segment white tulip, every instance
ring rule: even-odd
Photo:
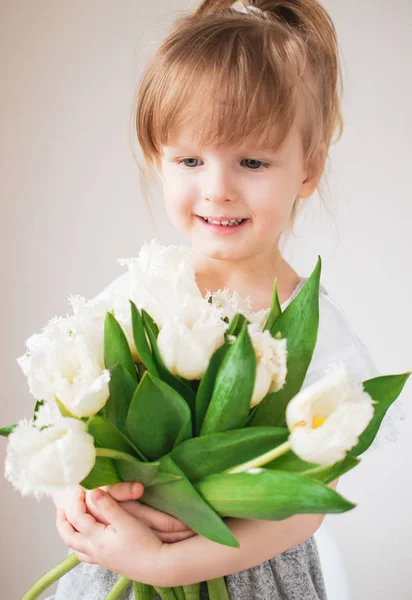
[[[160,353],[165,364],[172,373],[190,380],[201,379],[206,370],[213,352],[224,342],[224,333],[228,325],[220,319],[220,314],[209,308],[205,308],[202,302],[192,302],[187,305],[187,310],[182,309],[180,314],[169,318],[160,329],[157,342]]]
[[[209,289],[206,295],[206,299],[211,301],[212,305],[216,308],[221,310],[222,314],[222,317],[227,316],[230,322],[236,313],[242,313],[251,324],[253,324],[256,330],[262,331],[267,319],[269,313],[269,309],[261,309],[257,311],[253,310],[252,300],[250,296],[244,298],[236,291],[230,291],[227,287],[222,290],[220,289],[213,293]]]
[[[61,413],[56,402],[54,401],[52,402],[44,402],[39,408],[36,413],[36,418],[34,423],[36,427],[41,428],[49,425],[59,421],[62,417]]]
[[[5,464],[5,476],[23,496],[32,495],[38,499],[64,487],[78,485],[89,473],[95,464],[96,454],[93,437],[87,432],[85,423],[79,420],[65,417],[61,417],[50,426],[42,429],[34,423],[25,419],[19,421],[18,425],[9,436]]]
[[[256,374],[254,388],[251,401],[251,408],[257,405],[266,396],[268,392],[274,392],[280,390],[285,383],[287,372],[287,340],[274,338],[267,330],[263,332],[258,330],[258,324],[249,324],[248,330],[255,353],[257,361],[256,366]]]
[[[347,452],[357,444],[359,436],[365,429],[373,417],[375,401],[363,389],[362,383],[356,384],[351,381],[344,364],[341,362],[328,368],[324,377],[320,380],[306,387],[290,400],[286,409],[286,423],[291,432],[289,440],[293,452],[305,461],[326,466],[331,465],[338,461],[343,460]]]
[[[97,359],[102,369],[105,369],[104,356],[104,328],[107,312],[111,312],[119,323],[126,337],[135,363],[142,362],[136,348],[134,340],[131,313],[131,306],[128,298],[117,294],[112,294],[110,298],[95,299],[89,300],[79,295],[75,295],[69,296],[69,301],[73,309],[73,317],[75,330],[84,338],[92,353]]]
[[[162,246],[155,239],[142,247],[137,258],[118,259],[119,264],[127,266],[129,270],[130,296],[135,303],[138,309],[143,309],[150,314],[158,326],[162,327],[168,318],[185,299],[199,300],[203,298],[197,285],[192,260],[192,249],[185,246]]]
[[[261,310],[251,313],[249,317],[248,315],[248,320],[250,321],[253,326],[257,328],[257,330],[262,331],[266,323],[269,313],[269,309],[261,309]]]
[[[232,291],[227,288],[220,289],[213,293],[209,289],[206,295],[206,300],[211,299],[211,305],[222,312],[222,316],[227,317],[231,321],[236,314],[240,312],[247,318],[252,314],[252,305],[250,296],[244,298],[236,291]]]
[[[95,415],[105,404],[109,396],[109,388],[110,372],[102,368],[84,337],[76,333],[76,324],[73,318],[55,318],[50,321],[44,329],[42,334],[35,334],[26,341],[27,351],[25,355],[18,358],[17,362],[27,377],[30,391],[36,399],[41,399],[53,404],[56,396],[71,413],[78,418]]]

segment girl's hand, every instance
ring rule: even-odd
[[[162,550],[163,544],[151,530],[141,521],[132,516],[119,505],[109,494],[102,490],[93,490],[91,494],[91,501],[99,510],[107,525],[97,521],[92,515],[87,513],[85,500],[86,492],[81,487],[76,493],[68,514],[62,508],[58,508],[57,513],[56,526],[61,537],[67,546],[74,550],[80,560],[87,563],[97,564],[109,570],[123,575],[129,579],[136,580],[149,585],[163,585],[159,581],[162,574],[164,552]]]
[[[174,543],[194,536],[197,533],[187,526],[181,521],[168,514],[138,502],[137,499],[143,495],[144,487],[142,483],[138,482],[122,482],[122,483],[105,486],[101,488],[110,494],[128,513],[144,522],[160,540],[166,543]],[[86,491],[86,504],[88,512],[96,519],[102,523],[108,524],[91,500],[91,491]]]

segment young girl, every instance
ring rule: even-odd
[[[317,0],[263,0],[250,4],[225,0],[204,0],[193,14],[180,17],[144,72],[137,96],[136,131],[145,162],[144,176],[156,174],[162,182],[166,210],[172,224],[188,238],[197,284],[203,295],[226,287],[252,299],[254,311],[270,307],[273,279],[277,278],[281,305],[284,310],[306,282],[283,257],[279,248],[281,236],[292,229],[300,208],[319,187],[334,132],[343,132],[338,92],[341,80],[336,33],[330,17]],[[237,550],[208,541],[166,514],[129,500],[142,496],[143,486],[126,484],[110,487],[98,506],[95,492],[85,494],[80,490],[54,498],[56,505],[66,509],[58,511],[57,528],[63,540],[84,562],[61,580],[54,600],[103,600],[120,573],[143,583],[171,587],[225,576],[230,600],[326,600],[326,593],[314,535],[325,515],[298,515],[282,521],[225,520],[241,544]],[[366,348],[350,326],[341,308],[321,285],[318,340],[304,386],[322,377],[327,366],[342,359],[356,382],[379,375]],[[116,279],[97,298],[117,291],[128,294],[127,272]],[[395,432],[388,414],[378,436],[381,441]],[[101,524],[112,524],[111,538]],[[202,597],[207,599],[206,585],[202,584]],[[125,597],[133,599],[132,589]],[[328,485],[336,489],[337,481]]]

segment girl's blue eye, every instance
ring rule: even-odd
[[[269,163],[254,159],[243,159],[245,160],[241,162],[248,162],[252,163],[252,164],[251,168],[248,167],[249,170],[259,170],[259,166],[263,166],[261,167],[266,168],[269,166]],[[184,163],[186,167],[192,168],[196,166],[198,165],[189,165],[184,161],[196,161],[200,159],[194,158],[186,158],[178,161],[178,164]]]
[[[259,166],[260,164],[263,168],[267,168],[269,165],[268,163],[260,161],[261,160],[251,159],[245,159],[245,162],[249,161],[252,165],[251,170],[259,170]],[[257,169],[256,167],[257,164]]]
[[[185,160],[186,161],[195,161],[199,159],[193,158],[186,158],[181,160],[180,161],[179,159],[178,164],[185,163]],[[187,165],[185,164],[185,166],[187,166],[192,167],[197,165]]]

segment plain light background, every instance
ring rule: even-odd
[[[1,276],[1,369],[2,391],[0,423],[3,427],[31,414],[34,402],[15,359],[25,352],[25,339],[42,328],[51,317],[72,312],[66,296],[77,293],[91,298],[123,271],[116,258],[136,255],[141,245],[156,235],[164,243],[185,242],[163,215],[160,192],[155,213],[158,230],[154,231],[140,192],[139,176],[129,145],[130,112],[138,78],[145,63],[179,11],[192,8],[186,0],[123,1],[2,0],[0,19],[1,108],[0,112]],[[380,371],[387,374],[412,370],[411,323],[412,288],[410,267],[412,207],[410,190],[412,125],[411,117],[412,4],[407,0],[328,0],[324,2],[337,28],[343,59],[345,91],[343,106],[345,130],[341,141],[331,149],[329,169],[331,219],[314,196],[296,230],[298,234],[285,253],[300,275],[310,275],[319,253],[323,260],[322,282],[344,309],[355,330],[370,348]],[[344,557],[354,600],[395,598],[405,600],[412,597],[411,568],[411,413],[412,389],[409,381],[401,397],[408,417],[399,424],[400,440],[373,453],[340,481],[339,492],[359,506],[347,513],[325,517]],[[67,551],[55,528],[55,509],[51,501],[22,498],[2,476],[0,482],[2,593],[10,600],[17,600],[38,577],[66,556]],[[4,464],[6,439],[0,439],[0,463]]]

